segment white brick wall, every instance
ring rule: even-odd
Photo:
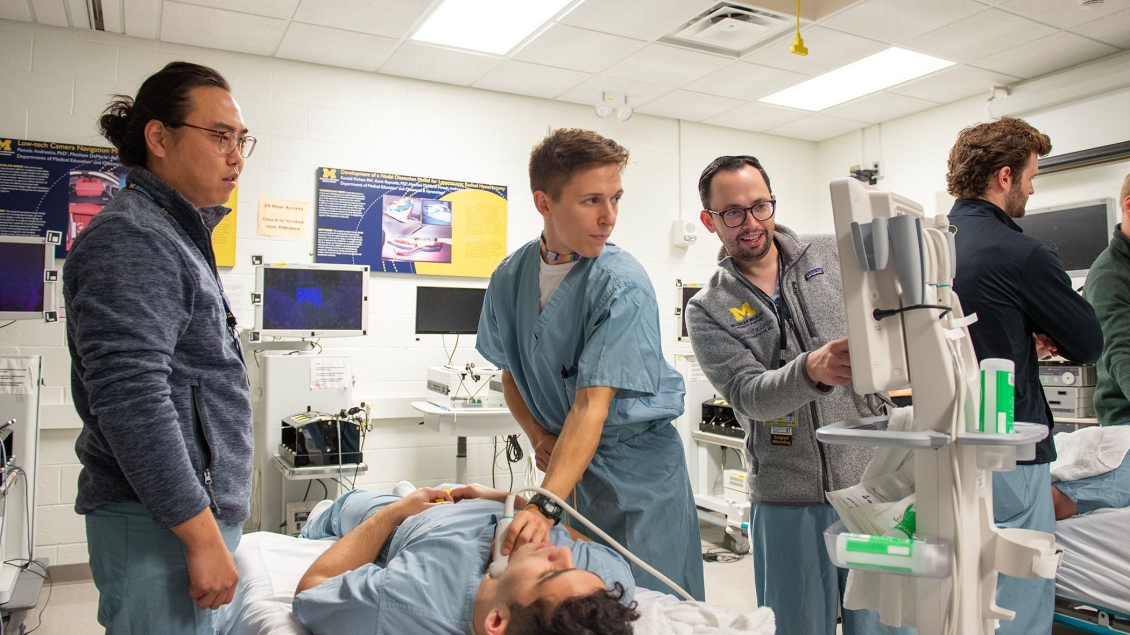
[[[817,225],[815,200],[826,191],[814,179],[816,144],[641,115],[628,122],[595,118],[591,107],[262,57],[0,20],[0,137],[107,145],[97,135],[96,120],[112,93],[135,94],[143,78],[177,58],[212,65],[228,77],[249,127],[260,143],[241,176],[236,267],[222,273],[226,280],[253,288],[251,254],[263,254],[267,261],[311,262],[312,242],[256,236],[255,214],[259,196],[314,201],[314,169],[320,165],[506,184],[510,189],[508,244],[512,250],[540,232],[540,220],[530,201],[526,168],[530,148],[553,125],[593,128],[630,148],[634,157],[624,176],[626,192],[614,241],[643,261],[657,289],[665,343],[675,350],[674,280],[704,281],[712,270],[717,242],[704,232],[700,244],[686,251],[670,246],[669,231],[681,208],[686,219],[697,218],[696,178],[703,167],[719,153],[754,154],[766,163],[781,202],[781,221],[803,228]],[[322,340],[327,352],[354,355],[355,400],[420,396],[426,368],[445,361],[439,336],[414,336],[414,289],[417,284],[482,285],[484,280],[421,278],[373,274],[371,332],[367,338]],[[78,430],[44,430],[41,435],[37,551],[60,564],[85,561],[84,522],[72,512],[79,466],[73,448]],[[454,438],[441,437],[410,420],[385,420],[370,434],[366,450],[372,470],[360,483],[385,488],[403,477],[424,484],[454,479]],[[44,354],[44,404],[71,404],[64,324],[18,324],[0,330],[0,354]],[[491,439],[471,439],[468,473],[471,480],[490,483]],[[464,337],[456,361],[473,357],[473,338]],[[239,320],[249,326],[253,314],[246,310]]]

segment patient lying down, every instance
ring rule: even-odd
[[[328,510],[310,520],[301,534],[306,539],[341,538],[306,571],[297,588],[292,611],[297,622],[313,633],[365,633],[388,634],[438,633],[492,635],[592,633],[630,634],[636,618],[633,575],[620,554],[581,537],[562,525],[552,528],[549,542],[520,544],[510,553],[509,564],[498,580],[485,574],[491,558],[491,545],[507,492],[470,484],[447,491],[424,487],[404,497],[357,490],[338,498]]]

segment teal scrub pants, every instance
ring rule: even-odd
[[[143,506],[137,503],[111,503],[86,516],[87,537],[91,571],[99,594],[98,620],[108,635],[214,635],[218,628],[217,611],[198,609],[190,595],[185,544],[170,530],[158,527]],[[242,526],[233,523],[217,520],[226,545],[233,554],[242,535]]]
[[[992,473],[994,517],[997,526],[1003,528],[1019,528],[1055,534],[1054,506],[1051,494],[1050,464],[1035,465],[1018,465],[1014,471]],[[1016,619],[1009,621],[1001,621],[996,633],[1000,635],[1047,635],[1051,633],[1054,614],[1055,580],[1039,578],[1029,580],[999,574],[996,595],[997,606],[1016,611]]]
[[[754,565],[758,606],[767,606],[774,611],[778,635],[836,635],[837,613],[843,611],[843,635],[913,635],[915,630],[907,627],[897,628],[881,624],[877,612],[869,610],[842,610],[842,598],[846,587],[848,571],[834,566],[828,555],[823,536],[824,530],[840,519],[831,505],[773,505],[753,503],[751,509],[750,536]]]

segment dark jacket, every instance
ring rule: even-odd
[[[1094,400],[1098,420],[1102,424],[1130,423],[1130,238],[1121,232],[1121,223],[1116,229],[1109,246],[1098,257],[1089,270],[1084,291],[1085,297],[1094,307],[1102,328],[1105,345],[1097,367],[1097,383]]]
[[[867,399],[855,393],[851,384],[834,388],[814,386],[805,372],[807,353],[847,334],[838,257],[833,235],[798,236],[782,225],[776,225],[775,240],[784,262],[782,295],[790,313],[779,322],[771,299],[736,269],[731,258],[724,258],[706,286],[688,302],[686,317],[693,349],[704,374],[733,408],[746,433],[746,448],[751,468],[747,481],[752,501],[759,503],[796,504],[826,504],[825,492],[857,485],[874,451],[871,447],[819,444],[814,431],[822,425],[880,414],[868,405]],[[787,334],[784,366],[780,365],[781,323]]]
[[[68,344],[71,354],[74,403],[84,425],[75,447],[82,465],[75,510],[85,515],[110,502],[140,501],[160,527],[174,527],[210,506],[218,518],[239,524],[248,518],[253,454],[253,428],[246,368],[225,309],[210,240],[212,230],[229,210],[223,207],[200,210],[149,171],[136,167],[129,176],[138,189],[123,188],[77,238],[64,267]]]
[[[1015,420],[1052,426],[1053,419],[1039,380],[1037,358],[1033,334],[1045,334],[1054,341],[1061,356],[1078,363],[1094,363],[1101,353],[1103,338],[1094,310],[1074,289],[1056,254],[1037,239],[1027,236],[1001,208],[983,199],[965,198],[956,201],[949,215],[950,223],[956,227],[957,274],[953,285],[966,315],[977,313],[978,320],[969,329],[978,359],[1001,358],[1013,360],[1016,368]],[[1050,434],[1036,447],[1036,459],[1026,464],[1050,463],[1057,457]]]

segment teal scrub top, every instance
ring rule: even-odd
[[[681,439],[671,422],[683,412],[685,391],[682,377],[663,357],[656,297],[648,275],[635,257],[609,243],[597,258],[579,260],[562,281],[543,311],[540,307],[540,239],[526,244],[504,260],[492,275],[484,301],[477,337],[477,349],[488,361],[510,372],[534,419],[551,434],[560,435],[578,389],[589,387],[616,387],[596,453],[575,491],[576,508],[605,532],[700,600],[704,597],[700,533]],[[632,569],[638,586],[667,593],[666,585],[633,564]],[[579,526],[593,540],[600,539]]]

